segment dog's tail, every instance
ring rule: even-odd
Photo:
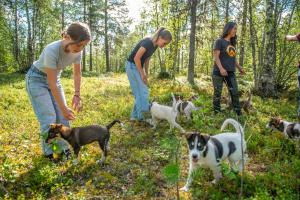
[[[227,126],[229,124],[233,125],[236,130],[237,133],[241,134],[244,139],[244,132],[243,128],[240,123],[235,120],[231,118],[227,118],[229,119],[226,119],[223,123],[221,127],[221,131],[223,131]]]
[[[176,99],[173,93],[171,93],[173,101],[172,107],[174,112],[176,112],[177,108],[176,110]]]
[[[111,126],[114,126],[115,123],[118,123],[122,126],[120,127],[124,127],[124,124],[119,120],[114,120],[114,121],[110,123],[110,124],[106,126],[107,130],[111,130],[109,129],[113,127]]]

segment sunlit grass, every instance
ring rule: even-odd
[[[129,199],[137,199],[153,197],[164,199],[176,198],[176,187],[169,184],[163,175],[163,168],[174,161],[174,156],[171,151],[166,145],[166,141],[181,140],[180,157],[180,176],[179,185],[183,186],[186,180],[188,167],[187,149],[184,137],[178,131],[168,132],[169,126],[166,122],[160,122],[156,131],[142,125],[136,125],[132,128],[128,120],[132,108],[133,100],[126,74],[117,74],[103,75],[99,77],[91,76],[84,77],[82,83],[82,96],[84,107],[82,113],[76,113],[76,119],[72,122],[72,126],[81,126],[93,124],[100,124],[105,125],[117,118],[125,122],[127,128],[123,129],[116,125],[111,131],[111,151],[104,167],[97,165],[96,160],[100,159],[101,153],[97,143],[85,146],[80,153],[80,164],[74,165],[71,160],[55,164],[42,157],[39,136],[39,126],[32,109],[25,90],[24,75],[16,74],[1,76],[0,89],[0,196],[7,198],[52,198],[56,199],[65,198],[87,198],[97,196],[110,199],[122,198]],[[279,133],[266,130],[265,126],[270,117],[274,115],[279,115],[288,120],[295,121],[296,101],[290,101],[285,98],[278,100],[262,99],[254,95],[254,109],[249,115],[245,115],[241,121],[245,128],[246,139],[249,139],[248,146],[249,161],[246,168],[244,197],[251,199],[267,199],[271,198],[286,199],[296,199],[298,194],[300,163],[299,155],[294,142],[284,138]],[[150,97],[164,104],[171,104],[171,92],[181,94],[187,98],[193,93],[199,93],[199,99],[194,103],[202,109],[195,114],[194,122],[188,122],[183,116],[179,123],[187,130],[195,130],[212,135],[217,134],[224,119],[228,117],[236,117],[234,113],[227,111],[216,116],[212,112],[212,90],[210,78],[204,76],[196,80],[197,91],[188,85],[184,77],[180,77],[175,80],[164,80],[150,79]],[[239,191],[239,182],[240,176],[230,172],[227,164],[223,164],[224,179],[217,185],[211,185],[212,175],[210,170],[200,169],[194,180],[190,196],[181,192],[182,198],[211,199],[236,199]],[[66,75],[62,80],[69,106],[73,93],[73,80]],[[247,92],[248,85],[239,87]]]

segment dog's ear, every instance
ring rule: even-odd
[[[274,117],[271,119],[274,124],[280,124],[281,120],[281,118],[279,117]]]
[[[200,138],[200,142],[203,144],[207,144],[208,140],[210,139],[210,135],[205,134],[201,134],[199,140]]]
[[[63,124],[50,124],[50,129],[61,129],[63,126]]]
[[[184,135],[187,140],[189,140],[193,134],[193,132],[186,132]]]
[[[49,127],[50,125],[50,129],[55,129],[56,128],[56,124],[50,124]]]
[[[193,139],[191,138],[195,135],[200,135],[200,133],[198,132],[185,132],[185,134],[184,134],[187,140]]]

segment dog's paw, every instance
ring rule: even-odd
[[[185,186],[181,188],[180,187],[180,191],[188,192],[189,190],[190,189],[186,186]]]

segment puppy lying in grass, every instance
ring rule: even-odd
[[[116,123],[120,123],[122,127],[123,125],[119,120],[115,120],[105,127],[97,125],[93,125],[82,127],[78,127],[70,128],[65,126],[61,124],[51,124],[48,136],[46,140],[46,143],[51,143],[52,140],[57,137],[60,137],[67,141],[72,147],[77,158],[81,147],[92,142],[97,141],[101,150],[105,153],[104,154],[99,162],[100,164],[104,162],[106,157],[107,157],[107,151],[109,150],[110,128]]]
[[[267,128],[271,128],[273,132],[273,130],[277,130],[281,132],[285,137],[296,140],[300,140],[300,123],[296,123],[285,121],[278,117],[272,117],[268,123],[267,126]]]

